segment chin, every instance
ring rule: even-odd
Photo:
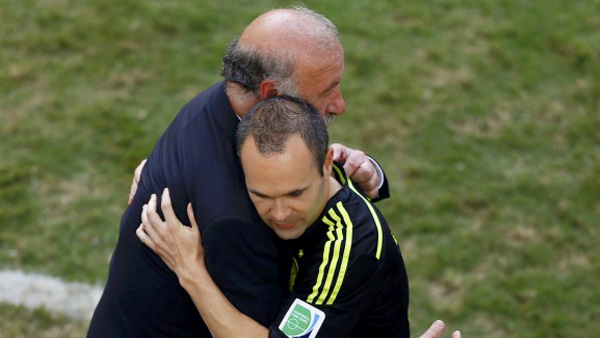
[[[302,235],[294,231],[287,232],[283,231],[277,231],[276,234],[280,239],[285,240],[291,240],[299,238]]]

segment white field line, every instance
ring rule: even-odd
[[[29,309],[44,308],[50,312],[62,314],[75,319],[89,320],[102,294],[103,287],[79,283],[62,281],[61,279],[44,275],[32,273],[26,273],[16,270],[0,270],[0,302],[15,305],[21,305]]]

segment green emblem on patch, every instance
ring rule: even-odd
[[[318,332],[325,318],[325,314],[321,310],[297,298],[291,305],[279,326],[279,328],[287,337],[310,338],[314,338]]]

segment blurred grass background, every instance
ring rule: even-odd
[[[332,140],[367,151],[382,163],[391,182],[393,198],[379,205],[401,244],[411,283],[411,318],[414,337],[421,333],[435,318],[442,318],[453,328],[461,328],[465,337],[600,337],[600,245],[600,1],[446,0],[405,1],[306,1],[306,5],[328,16],[338,25],[346,57],[346,71],[342,85],[348,112],[331,127]],[[152,150],[154,143],[185,102],[220,78],[221,57],[228,42],[257,15],[270,8],[297,4],[290,1],[268,1],[52,0],[6,0],[0,6],[0,267],[45,273],[74,281],[104,283],[107,274],[109,257],[116,243],[119,221],[126,204],[133,169]],[[83,337],[88,325],[47,313],[0,304],[1,337]]]

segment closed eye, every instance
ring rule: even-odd
[[[259,198],[264,199],[265,199],[269,197],[259,192],[250,190],[250,193]]]
[[[289,193],[288,192],[288,196],[293,197],[298,197],[302,195],[303,191],[301,190],[297,190],[293,191]]]
[[[339,84],[340,82],[338,81],[336,82],[335,82],[326,89],[321,95],[322,97],[326,97],[330,95]]]

